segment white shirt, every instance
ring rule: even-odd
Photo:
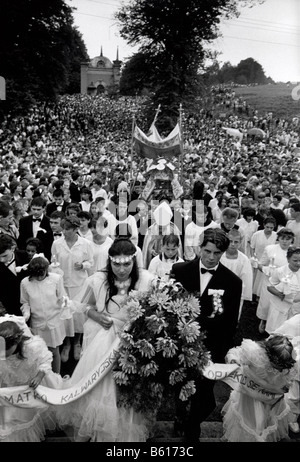
[[[195,222],[191,222],[187,225],[185,230],[184,249],[184,255],[186,260],[193,260],[196,256],[195,249],[199,248],[199,240],[201,235],[206,229],[213,228],[220,228],[219,224],[213,221],[212,221],[206,226],[198,226]]]
[[[108,195],[106,191],[102,188],[101,189],[96,191],[95,189],[90,190],[92,191],[93,200],[94,202],[97,197],[103,197],[105,200],[107,204]]]
[[[40,227],[41,221],[34,221],[32,222],[33,228],[33,237],[36,237]],[[43,216],[42,214],[41,216],[37,219],[42,220]],[[34,216],[33,219],[34,220],[35,220]]]
[[[111,214],[107,217],[108,227],[108,232],[109,236],[113,239],[115,239],[115,231],[118,224],[127,224],[130,226],[132,235],[131,240],[136,246],[138,242],[138,232],[137,225],[135,219],[132,215],[128,215],[126,219],[121,221],[117,220],[115,216]]]
[[[201,272],[201,268],[203,268],[208,269],[202,264],[201,260],[199,260],[200,276],[200,295],[202,295],[210,281],[213,275],[211,273],[207,272],[202,274]],[[214,266],[216,267],[210,268],[209,269],[209,271],[218,269],[218,265]]]
[[[9,263],[5,265],[14,275],[17,275],[16,269],[15,256],[12,261]]]
[[[51,248],[52,260],[54,255],[59,263],[64,274],[63,279],[64,286],[67,290],[68,294],[71,298],[75,295],[75,291],[79,292],[83,283],[88,276],[88,270],[94,265],[92,242],[78,235],[78,239],[71,248],[68,246],[64,237],[62,237],[54,241]],[[83,264],[83,270],[76,271],[74,268],[75,261]],[[70,294],[70,288],[72,291],[72,297]]]
[[[253,275],[253,270],[249,258],[244,254],[238,250],[237,258],[231,259],[226,256],[226,251],[222,256],[220,262],[238,276],[242,281],[242,295],[241,300],[252,300]]]
[[[184,262],[184,260],[178,256],[177,255],[177,260],[173,259],[165,259],[164,255],[157,255],[151,260],[148,269],[148,271],[166,280],[169,280],[170,276],[170,274],[173,264],[176,263]]]

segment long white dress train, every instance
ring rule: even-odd
[[[117,389],[111,369],[96,386],[88,393],[74,401],[57,408],[57,420],[61,427],[68,426],[74,427],[74,441],[108,442],[143,442],[147,439],[148,431],[142,414],[137,413],[133,410],[117,406]],[[127,319],[126,312],[122,307],[127,296],[116,295],[109,303],[108,312],[113,320],[113,324],[110,329],[106,330],[98,323],[89,318],[84,325],[83,353],[70,379],[64,383],[66,388],[75,385],[97,365],[104,361],[113,344],[123,327]],[[88,286],[96,301],[96,309],[101,312],[104,308],[105,297],[107,289],[105,272],[97,272],[88,279]],[[144,270],[141,274],[136,289],[145,291],[150,289],[153,275]]]

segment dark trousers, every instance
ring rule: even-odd
[[[203,377],[196,382],[196,393],[192,395],[190,403],[187,408],[182,402],[178,404],[176,412],[175,425],[175,431],[179,428],[181,428],[187,441],[196,441],[199,439],[201,432],[200,424],[207,418],[216,407],[216,403],[214,393],[214,389],[215,381]]]

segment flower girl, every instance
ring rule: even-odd
[[[67,297],[63,284],[63,280],[62,275],[48,271],[49,265],[48,260],[42,257],[36,257],[31,260],[27,269],[29,275],[21,281],[21,310],[26,321],[29,320],[29,324],[34,335],[38,335],[42,337],[53,355],[52,367],[54,372],[60,373],[61,364],[59,347],[66,336],[74,336],[74,330],[73,323],[66,323],[62,315],[64,303]]]

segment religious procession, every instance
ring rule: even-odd
[[[0,442],[46,442],[54,435],[63,435],[70,442],[132,443],[179,442],[190,447],[202,442],[206,424],[217,419],[220,429],[219,442],[300,442],[300,130],[299,117],[282,117],[273,112],[260,112],[236,94],[239,85],[231,83],[210,85],[210,105],[194,113],[179,101],[171,129],[161,126],[166,108],[161,102],[151,109],[148,95],[111,97],[105,92],[62,94],[55,100],[36,100],[20,113],[6,111],[0,122]],[[158,423],[168,420],[170,432],[162,438]],[[152,115],[148,125],[143,115],[146,105]],[[106,63],[101,50],[97,63]]]

